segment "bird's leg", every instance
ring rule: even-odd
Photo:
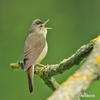
[[[39,64],[36,64],[42,67],[46,66],[42,64],[37,63]]]

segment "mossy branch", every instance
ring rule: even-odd
[[[65,59],[58,64],[52,65],[46,65],[42,66],[38,65],[35,66],[35,74],[39,75],[45,82],[47,85],[49,87],[53,90],[57,89],[59,86],[59,84],[55,81],[57,80],[53,81],[55,79],[51,77],[54,75],[56,75],[62,73],[66,70],[72,67],[73,65],[78,64],[79,64],[81,60],[89,54],[93,48],[94,44],[94,43],[97,39],[97,38],[93,40],[88,43],[88,44],[81,47],[77,50],[75,54],[74,54],[70,57],[66,59]],[[17,63],[12,63],[9,65],[13,68],[20,68],[21,65],[22,67],[23,63],[24,62],[19,62]]]

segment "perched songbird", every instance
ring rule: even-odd
[[[51,29],[46,27],[45,28],[45,24],[49,21],[48,20],[44,22],[43,22],[39,19],[35,19],[37,20],[34,20],[30,29],[30,32],[27,38],[26,39],[24,49],[24,57],[23,62],[24,60],[24,65],[23,67],[27,72],[29,87],[30,92],[34,91],[33,90],[33,81],[34,71],[34,67],[35,65],[40,63],[46,55],[48,48],[46,38],[47,33],[47,29]]]

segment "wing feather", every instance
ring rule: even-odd
[[[32,65],[36,63],[36,61],[41,53],[43,49],[45,46],[45,37],[41,34],[35,34],[31,33],[31,35],[30,33],[25,42],[24,53],[24,69],[26,70],[32,66]]]

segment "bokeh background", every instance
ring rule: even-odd
[[[84,44],[88,43],[90,40],[97,36],[100,32],[100,0],[0,0],[0,100],[44,100],[48,97],[54,92],[44,84],[43,80],[36,75],[35,74],[34,81],[34,93],[30,94],[28,90],[27,78],[26,74],[23,70],[15,71],[10,68],[9,63],[14,62],[22,60],[23,54],[24,43],[25,39],[29,32],[29,29],[34,19],[39,18],[44,21],[48,19],[50,19],[50,21],[47,26],[51,27],[54,29],[48,31],[47,39],[49,48],[48,53],[46,57],[42,62],[42,64],[54,64],[58,63],[65,58],[66,58],[72,55],[78,48]],[[93,98],[83,98],[80,100],[99,100],[100,98],[100,81],[95,81],[86,92],[92,94],[93,94],[97,97]],[[55,77],[59,83],[61,83],[70,75],[76,71],[79,67],[80,66],[74,66],[73,68],[67,71],[62,74],[55,76]]]

